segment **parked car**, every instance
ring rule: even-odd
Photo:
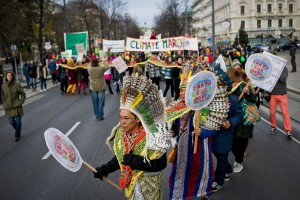
[[[270,51],[269,50],[270,45],[261,43],[256,43],[252,45],[252,51],[255,52],[262,49],[262,50],[266,51]]]
[[[264,45],[261,43],[256,43],[252,45],[252,51],[255,52],[259,49],[262,49],[260,48]]]
[[[288,43],[279,44],[277,47],[277,51],[291,50],[290,49],[292,45],[291,44],[291,43],[292,42],[286,42]]]

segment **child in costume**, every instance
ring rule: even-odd
[[[97,168],[97,173],[94,174],[96,178],[104,179],[103,177],[119,169],[121,169],[120,186],[125,189],[125,195],[127,199],[131,199],[158,200],[162,199],[162,175],[161,171],[167,166],[166,152],[169,146],[169,132],[167,124],[165,121],[165,103],[162,95],[153,83],[145,77],[134,77],[127,74],[123,80],[123,85],[121,95],[120,118],[120,122],[113,130],[111,136],[107,139],[107,143],[110,147],[110,142],[114,141],[113,149],[114,155],[113,159],[107,163]]]

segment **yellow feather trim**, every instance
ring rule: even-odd
[[[143,95],[140,91],[139,93],[135,99],[134,100],[131,106],[131,109],[133,109],[140,103],[143,98]]]

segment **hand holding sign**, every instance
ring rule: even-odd
[[[70,139],[58,130],[54,128],[50,128],[45,131],[44,135],[47,146],[49,149],[53,157],[64,167],[69,170],[73,172],[77,172],[81,167],[82,163],[88,168],[94,172],[97,173],[96,169],[84,161],[82,159],[77,149]],[[102,178],[109,183],[117,189],[121,191],[121,188],[110,180],[104,177]]]
[[[195,116],[196,115],[195,127],[199,127],[199,122],[200,118],[199,113],[202,108],[207,107],[214,97],[216,92],[217,80],[215,76],[212,72],[207,71],[203,71],[198,73],[194,76],[192,78],[189,82],[186,89],[185,101],[187,106],[192,110],[196,110]],[[195,137],[194,148],[194,152],[195,154],[197,150],[198,136]]]

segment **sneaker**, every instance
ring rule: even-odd
[[[48,91],[46,90],[48,89],[44,89],[44,92]]]
[[[224,179],[225,181],[229,181],[230,179],[230,174],[228,173],[226,173]]]
[[[238,173],[242,171],[243,167],[243,165],[239,163],[237,163],[234,167],[233,171],[234,173]]]
[[[219,191],[219,190],[223,187],[216,182],[213,182],[212,187],[212,191],[215,192]]]
[[[291,139],[292,135],[290,131],[288,131],[287,130],[286,135],[289,139],[290,137]]]
[[[16,137],[15,138],[15,142],[21,141],[20,140],[20,138]]]
[[[40,93],[44,92],[42,91],[44,90],[40,90]]]
[[[238,163],[235,161],[233,165],[235,167]]]
[[[271,132],[269,133],[274,135],[276,130],[276,127],[271,127],[270,131]]]

